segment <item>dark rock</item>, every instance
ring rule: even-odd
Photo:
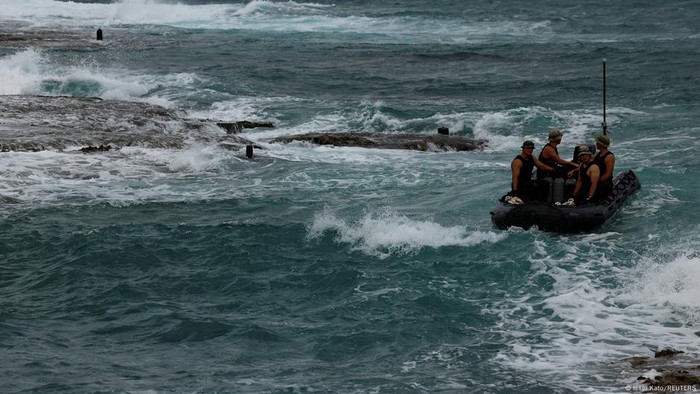
[[[18,199],[13,197],[5,196],[0,195],[0,204],[18,204],[22,202],[22,201]]]
[[[223,142],[219,144],[220,147],[227,150],[236,152],[241,150],[242,148],[242,146],[240,145],[227,142]]]
[[[112,149],[113,148],[109,145],[105,146],[106,145],[101,145],[98,147],[92,146],[84,147],[79,150],[82,152],[88,153],[101,152],[108,151]]]
[[[306,134],[280,137],[273,139],[271,143],[289,143],[295,141],[303,141],[321,145],[330,145],[342,147],[355,147],[428,151],[465,151],[480,150],[487,146],[487,141],[480,139],[470,139],[458,136],[449,136],[440,134],[432,135],[410,134],[380,134],[358,133],[325,133],[321,134]]]
[[[669,348],[667,348],[660,351],[655,352],[655,358],[666,357],[670,357],[675,356],[675,355],[684,353],[684,352]]]
[[[246,155],[249,154],[248,150],[250,146],[253,149],[263,149],[262,147],[256,144],[252,141],[243,137],[235,135],[228,135],[226,139],[220,142],[219,146],[225,149],[238,152],[245,148]]]
[[[301,141],[310,142],[319,145],[348,146],[373,147],[379,144],[365,135],[353,134],[307,134],[284,137],[280,137],[273,140],[270,142],[277,143],[287,143],[295,141]]]
[[[275,128],[274,124],[270,122],[262,122],[240,121],[235,122],[217,122],[216,125],[224,129],[228,133],[237,133],[241,132],[244,128],[248,129],[257,128]]]
[[[637,368],[637,367],[641,367],[645,364],[646,364],[649,359],[648,357],[641,357],[637,356],[639,357],[633,357],[629,359],[630,363],[631,366]]]
[[[43,144],[35,142],[10,142],[0,141],[0,151],[3,152],[19,151],[32,152],[39,152],[47,149]]]
[[[650,378],[645,378],[643,383],[651,387],[660,387],[671,388],[663,391],[691,391],[693,386],[697,389],[700,389],[700,377],[685,370],[678,370],[666,373],[665,373],[652,379]],[[689,389],[675,390],[674,387],[685,386]]]
[[[77,146],[83,147],[79,151],[88,153],[101,152],[132,146],[155,148],[179,149],[184,147],[192,140],[208,143],[219,143],[229,150],[240,144],[237,150],[252,143],[256,149],[262,149],[252,141],[233,134],[222,135],[215,127],[216,121],[189,119],[180,111],[146,103],[106,100],[94,97],[79,98],[59,96],[0,95],[0,152],[14,151],[33,152],[48,150],[62,151]],[[237,129],[257,127],[275,127],[272,123],[242,121],[226,123],[230,128]]]
[[[236,122],[241,125],[242,128],[273,128],[275,127],[273,123],[269,122],[258,122],[242,121]]]
[[[219,127],[220,127],[230,134],[235,133],[240,133],[242,128],[236,123],[234,122],[218,122],[215,124]]]
[[[0,151],[19,151],[64,150],[73,146],[92,147],[90,146],[111,145],[114,150],[127,146],[137,146],[153,148],[182,148],[187,138],[208,136],[200,130],[189,128],[189,122],[179,116],[177,111],[145,103],[105,100],[92,97],[78,98],[59,96],[39,96],[5,95],[0,97]]]
[[[689,391],[700,390],[700,365],[697,365],[697,359],[693,356],[688,355],[683,352],[671,348],[667,348],[660,351],[655,352],[655,358],[640,356],[622,359],[618,365],[623,366],[628,362],[632,369],[629,370],[625,369],[615,374],[619,375],[638,376],[636,380],[640,382],[640,386],[634,386],[636,391],[653,392],[661,391],[666,392],[685,392]],[[659,375],[651,377],[639,375],[640,370],[647,371],[655,370]]]
[[[78,49],[82,50],[89,49],[101,49],[102,46],[99,40],[87,40],[84,38],[96,32],[90,28],[81,28],[57,30],[48,28],[34,27],[30,29],[19,29],[15,31],[10,31],[0,32],[0,46],[6,48],[22,48],[26,47],[43,48]]]

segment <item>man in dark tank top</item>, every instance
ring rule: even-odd
[[[578,172],[579,172],[573,195],[573,199],[576,205],[591,203],[595,203],[599,200],[600,196],[599,180],[600,176],[600,170],[597,164],[592,159],[592,154],[587,146],[584,145],[579,148],[579,152],[578,154],[581,161]]]
[[[507,196],[516,197],[524,200],[531,199],[536,192],[536,185],[532,179],[532,175],[534,167],[546,171],[553,171],[553,168],[544,164],[534,157],[533,153],[535,146],[532,141],[528,140],[521,145],[522,152],[511,161],[512,178],[512,189]]]
[[[537,174],[537,179],[542,179],[548,176],[553,177],[565,177],[567,172],[578,167],[578,164],[563,159],[559,156],[557,147],[562,142],[563,133],[558,129],[553,129],[548,134],[549,141],[543,148],[538,158],[540,162],[555,169],[553,172],[548,172],[538,169]]]
[[[613,153],[608,150],[610,143],[610,138],[606,135],[599,135],[596,139],[596,147],[598,151],[593,158],[593,162],[599,167],[600,173],[600,177],[599,184],[601,197],[607,196],[613,190],[613,177],[615,162],[615,157]]]

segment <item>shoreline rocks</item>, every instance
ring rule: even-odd
[[[4,108],[0,116],[0,152],[37,152],[47,150],[61,151],[75,148],[84,153],[98,153],[134,146],[150,148],[163,148],[180,149],[185,147],[189,141],[218,142],[224,144],[229,148],[239,145],[244,146],[254,142],[236,135],[224,134],[213,121],[189,119],[180,111],[146,103],[103,99],[91,97],[0,95],[0,107]],[[237,128],[274,127],[269,123],[259,123],[247,121],[227,122]]]
[[[96,153],[136,146],[140,147],[181,149],[186,147],[189,141],[214,142],[227,149],[235,151],[250,145],[257,149],[262,149],[258,142],[241,137],[238,133],[245,129],[276,127],[272,122],[199,120],[188,118],[180,111],[146,103],[109,100],[91,97],[41,96],[7,95],[0,97],[0,105],[4,110],[0,117],[0,152],[36,152],[46,150],[63,151],[77,146],[82,153]],[[274,143],[307,142],[319,145],[388,149],[396,149],[432,152],[481,150],[487,146],[487,141],[440,133],[433,134],[357,133],[340,132],[336,133],[315,133],[278,137],[266,142]]]
[[[6,95],[0,97],[0,106],[4,109],[0,116],[0,151],[30,151],[53,150],[61,151],[73,146],[88,147],[111,146],[114,150],[127,146],[139,146],[159,148],[182,148],[185,144],[185,138],[190,134],[195,134],[199,131],[179,116],[178,112],[160,106],[143,103],[99,99],[94,97],[78,98],[62,96],[40,96]]]
[[[230,134],[234,134],[242,132],[243,129],[262,128],[275,128],[274,124],[270,122],[263,122],[241,121],[234,122],[216,122],[216,125],[220,127]]]
[[[623,365],[628,363],[631,368],[626,374],[637,375],[636,384],[626,386],[628,390],[651,392],[655,391],[674,392],[694,391],[693,388],[700,392],[700,366],[697,359],[691,358],[683,352],[670,348],[666,348],[655,352],[654,357],[638,356],[619,360]],[[641,375],[637,374],[643,371]]]
[[[98,147],[92,146],[84,147],[78,150],[82,151],[81,152],[87,153],[102,152],[109,151],[113,148],[109,145],[101,145]]]
[[[470,139],[459,136],[452,136],[441,134],[426,135],[418,134],[380,134],[358,133],[312,133],[306,134],[278,137],[269,142],[274,143],[289,143],[297,141],[308,142],[319,145],[330,145],[340,147],[355,147],[389,149],[398,149],[424,151],[466,151],[481,150],[487,146],[487,141],[480,139]]]
[[[18,204],[22,203],[22,200],[12,197],[8,196],[0,195],[0,204]]]

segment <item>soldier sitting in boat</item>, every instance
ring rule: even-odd
[[[578,178],[573,193],[573,197],[566,201],[563,205],[578,205],[592,203],[596,203],[600,198],[600,190],[599,186],[600,170],[597,164],[593,161],[590,149],[585,145],[579,147],[578,154],[581,161],[578,172]]]
[[[561,143],[563,135],[559,129],[554,129],[549,132],[549,141],[543,148],[539,156],[539,161],[548,166],[552,167],[556,170],[552,172],[547,172],[540,169],[537,170],[537,179],[543,179],[546,177],[566,177],[567,172],[578,167],[578,163],[571,162],[563,159],[559,156],[557,146]]]
[[[601,198],[606,196],[612,192],[613,188],[613,175],[615,163],[615,157],[613,153],[608,150],[611,141],[607,135],[599,135],[596,139],[595,145],[598,151],[593,158],[593,162],[599,167],[600,173],[599,185]]]
[[[527,140],[521,146],[522,150],[520,154],[514,158],[511,164],[512,176],[512,190],[504,197],[504,201],[513,204],[519,205],[539,194],[537,188],[537,182],[532,179],[533,171],[535,167],[548,172],[554,171],[554,168],[544,164],[534,157],[533,153],[535,146],[532,141]]]

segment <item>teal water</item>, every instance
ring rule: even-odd
[[[23,201],[0,206],[0,375],[4,392],[77,393],[377,392],[384,393],[462,392],[511,393],[621,392],[643,372],[616,367],[620,359],[672,346],[697,359],[700,339],[698,154],[699,8],[692,2],[542,2],[524,5],[514,0],[468,4],[450,1],[234,2],[125,2],[0,1],[1,34],[37,34],[38,40],[0,40],[0,95],[61,95],[144,102],[173,108],[192,119],[272,121],[278,127],[244,132],[262,147],[251,161],[212,142],[190,141],[178,149],[131,146],[97,155],[83,155],[75,149],[0,153],[0,194]],[[560,151],[567,157],[575,145],[591,141],[601,131],[602,59],[608,60],[607,119],[619,170],[633,169],[643,187],[608,223],[590,234],[566,235],[492,228],[489,213],[510,183],[509,163],[525,138],[543,146],[548,129],[558,126],[566,133]],[[432,133],[442,125],[459,135],[490,140],[484,152],[420,152],[271,144],[272,137],[310,132]],[[73,113],[59,114],[89,135],[88,122]],[[103,44],[91,41],[97,26],[106,31]],[[10,124],[0,107],[0,130]]]

